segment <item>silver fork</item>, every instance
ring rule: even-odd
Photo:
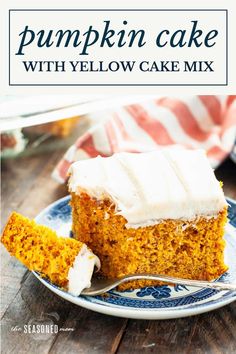
[[[119,278],[109,279],[99,278],[93,277],[91,283],[91,287],[83,290],[81,294],[84,295],[94,296],[102,294],[114,288],[123,283],[134,280],[153,280],[171,283],[173,284],[177,284],[190,286],[202,288],[209,288],[219,290],[227,290],[236,291],[236,284],[231,283],[215,282],[185,279],[172,277],[164,275],[152,274],[132,274]]]

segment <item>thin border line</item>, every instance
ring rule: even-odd
[[[101,11],[143,11],[167,11],[220,11],[227,11],[227,9],[184,9],[141,9],[77,9],[79,8],[74,9],[70,8],[72,9],[8,9],[11,11]]]
[[[170,86],[168,87],[175,86],[210,86],[208,87],[215,86],[228,86],[228,9],[9,9],[9,69],[8,82],[9,86],[68,86],[66,87],[73,86],[77,86],[81,87],[86,86],[91,87],[96,86],[100,87],[119,86],[131,86],[129,87],[135,86],[146,87]],[[103,11],[127,11],[132,12],[146,11],[173,12],[179,11],[198,12],[225,12],[226,14],[226,74],[225,83],[213,84],[152,84],[78,84],[80,83],[74,84],[40,84],[15,84],[11,83],[11,67],[10,52],[11,54],[10,47],[10,18],[11,12],[18,12],[22,11],[52,11],[56,12],[61,11],[80,11],[85,12],[85,11],[89,12],[96,11],[102,12]]]
[[[228,86],[228,11],[227,9],[225,10],[226,14],[226,86]]]
[[[227,86],[227,84],[12,84],[9,86]]]
[[[11,28],[10,25],[10,16],[11,10],[9,10],[9,39],[8,43],[9,49],[9,56],[8,61],[9,69],[8,78],[9,82],[9,86],[11,86],[10,70],[11,66],[10,60],[11,58],[11,54],[10,56],[11,52],[10,43],[10,38],[11,34],[10,29]]]

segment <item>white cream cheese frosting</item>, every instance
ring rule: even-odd
[[[86,245],[83,245],[80,251],[76,257],[74,261],[73,266],[69,269],[68,276],[68,291],[75,296],[79,296],[83,289],[91,287],[91,280],[95,265],[100,270],[100,261],[98,257],[92,253],[92,251],[88,249]]]
[[[164,219],[192,219],[198,216],[214,216],[227,205],[222,189],[218,182],[203,150],[190,150],[174,149],[165,149],[144,153],[118,153],[107,158],[97,157],[92,159],[75,162],[70,168],[69,191],[79,194],[83,190],[92,197],[99,199],[110,198],[116,206],[116,213],[123,216],[127,221],[126,227],[137,228],[156,224]]]

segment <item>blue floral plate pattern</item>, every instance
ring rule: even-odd
[[[88,309],[102,313],[115,316],[140,319],[161,319],[176,318],[199,314],[205,312],[218,308],[230,303],[236,299],[236,292],[228,291],[220,291],[202,288],[200,289],[183,285],[169,286],[170,285],[147,287],[130,291],[119,292],[114,290],[110,291],[103,296],[90,297],[86,296],[74,296],[63,290],[46,280],[41,278],[40,275],[34,272],[35,276],[47,287],[52,291],[61,297],[73,303]],[[39,214],[36,218],[37,222],[55,229],[59,235],[70,236],[71,232],[71,209],[69,205],[70,197],[67,196],[50,205]],[[226,243],[226,250],[225,254],[226,260],[229,270],[218,279],[227,282],[236,282],[236,202],[228,198],[229,207],[229,221],[226,227],[225,237]]]

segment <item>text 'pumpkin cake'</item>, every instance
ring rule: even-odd
[[[146,153],[119,153],[107,158],[99,157],[74,163],[70,169],[69,189],[71,193],[72,216],[74,237],[88,245],[91,249],[101,260],[101,274],[107,278],[120,277],[128,274],[141,273],[155,273],[191,279],[213,280],[226,271],[227,267],[224,263],[224,228],[227,218],[227,204],[220,184],[217,180],[203,150],[164,149]],[[157,283],[153,282],[140,280],[122,285],[122,289],[133,288]]]

